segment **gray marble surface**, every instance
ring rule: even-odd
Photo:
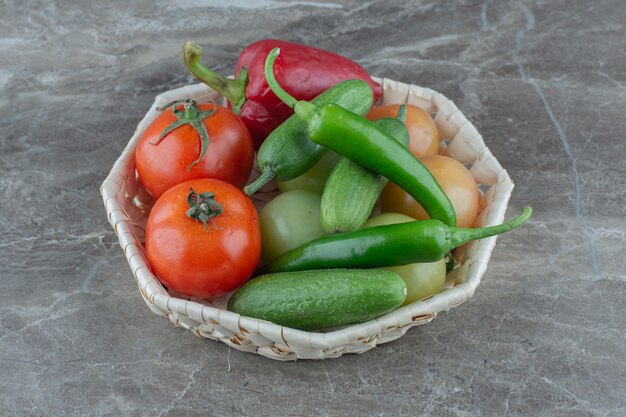
[[[358,416],[522,416],[613,417],[626,416],[625,283],[623,254],[626,246],[626,5],[622,0],[478,1],[445,2],[330,0],[326,2],[265,0],[81,1],[32,1],[0,3],[0,316],[0,416],[118,416]],[[412,329],[404,337],[360,355],[347,355],[338,359],[282,363],[229,349],[221,343],[203,340],[151,313],[143,302],[104,213],[98,188],[156,94],[194,81],[183,68],[178,53],[188,37],[205,46],[205,61],[224,74],[231,72],[238,53],[250,41],[269,36],[313,44],[355,58],[372,73],[433,88],[452,98],[483,134],[488,145],[516,183],[508,214],[518,213],[528,203],[536,209],[530,224],[499,239],[484,279],[473,298],[427,325]]]

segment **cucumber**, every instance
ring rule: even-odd
[[[228,303],[228,310],[243,315],[269,321],[281,325],[303,330],[317,330],[362,322],[378,317],[399,307],[406,298],[407,288],[403,279],[393,272],[380,269],[328,269],[277,273],[262,275],[247,282],[232,296]]]
[[[257,155],[257,165],[262,174],[259,178],[244,188],[244,192],[248,195],[252,195],[268,182],[275,178],[281,181],[287,181],[299,176],[311,168],[329,149],[309,140],[307,132],[307,124],[294,114],[284,122],[267,137],[259,149]],[[373,93],[371,87],[363,80],[346,80],[335,85],[312,100],[313,103],[319,106],[334,103],[360,115],[367,113],[373,104]]]
[[[342,158],[337,164],[331,173],[326,183],[321,202],[321,221],[323,229],[328,233],[338,233],[360,229],[368,219],[377,200],[388,180],[384,177],[351,161],[347,158]],[[376,125],[385,130],[406,147],[409,143],[409,136],[404,121],[406,112],[405,106],[401,106],[396,119],[388,118],[373,121]]]
[[[279,190],[283,193],[295,189],[302,189],[314,192],[321,196],[323,193],[325,184],[332,170],[342,157],[333,151],[327,151],[324,155],[314,166],[301,175],[293,179],[285,181],[276,181]]]

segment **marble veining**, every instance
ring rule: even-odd
[[[0,416],[310,416],[503,416],[626,417],[626,276],[623,265],[626,229],[626,139],[626,53],[624,47],[626,7],[621,0],[464,0],[450,3],[432,0],[227,1],[198,0],[107,2],[25,0],[0,4],[0,337]],[[241,48],[260,37],[275,37],[317,45],[356,59],[372,74],[430,87],[451,98],[475,126],[516,184],[507,215],[512,216],[530,203],[535,210],[532,220],[521,229],[499,238],[483,280],[471,300],[397,340],[364,353],[324,361],[276,362],[197,337],[154,314],[144,305],[115,236],[106,220],[98,188],[157,94],[195,81],[183,68],[178,53],[184,41],[191,38],[204,46],[204,63],[225,74],[230,73]]]
[[[557,131],[567,157],[570,161],[575,190],[575,199],[576,215],[580,218],[586,238],[589,242],[593,273],[592,278],[598,280],[601,276],[601,271],[598,259],[596,244],[591,232],[589,223],[583,212],[580,201],[580,182],[576,163],[567,137],[548,102],[543,92],[535,80],[528,77],[523,64],[518,55],[521,49],[525,32],[533,30],[535,26],[535,20],[533,15],[528,7],[522,5],[526,23],[525,28],[516,32],[516,38],[515,48],[512,53],[512,57],[519,69],[520,77],[531,84],[539,96],[550,119]]]

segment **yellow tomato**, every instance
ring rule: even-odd
[[[444,288],[446,276],[446,268],[444,259],[430,263],[416,263],[398,266],[385,267],[381,268],[397,273],[405,282],[407,286],[407,296],[402,305],[404,306],[427,297],[440,293]],[[390,224],[402,223],[414,221],[413,218],[402,214],[392,213],[386,213],[371,218],[365,223],[364,228]]]
[[[430,115],[419,107],[408,104],[406,106],[406,121],[405,123],[410,139],[409,149],[414,156],[418,157],[426,155],[433,155],[438,153],[440,144],[439,135],[436,124]],[[390,104],[374,107],[366,116],[366,118],[373,121],[382,118],[396,118],[400,104]]]
[[[478,214],[479,204],[479,192],[476,182],[465,166],[453,159],[442,155],[430,155],[418,158],[433,175],[451,202],[456,213],[458,227],[473,227]],[[420,204],[402,189],[393,183],[389,182],[381,194],[381,212],[392,212],[405,214],[419,220],[423,220],[429,218]]]

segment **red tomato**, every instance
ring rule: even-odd
[[[409,149],[414,156],[419,157],[426,155],[433,155],[438,153],[440,144],[438,129],[432,117],[424,110],[414,105],[406,104],[406,119],[405,123],[410,138]],[[366,116],[369,120],[376,120],[382,118],[396,118],[400,104],[389,104],[379,106],[372,108]]]
[[[155,202],[148,219],[146,233],[146,254],[153,271],[160,281],[168,287],[182,294],[202,298],[213,298],[234,290],[246,282],[257,266],[260,258],[261,236],[257,212],[249,198],[234,186],[223,181],[214,179],[198,179],[178,184],[167,191]],[[216,201],[221,207],[221,212],[206,222],[206,226],[201,221],[190,218],[186,213],[191,207],[187,200],[191,188],[197,193],[193,200],[197,199],[199,194],[209,192],[214,194],[214,200],[208,200],[208,208],[214,207]]]
[[[157,198],[171,187],[182,182],[198,178],[214,178],[226,181],[240,188],[246,184],[253,166],[254,152],[251,136],[241,120],[231,111],[222,106],[211,104],[199,104],[198,111],[215,111],[202,121],[208,134],[208,145],[204,157],[195,164],[201,154],[201,143],[200,134],[190,124],[184,124],[169,132],[159,142],[159,137],[165,129],[179,119],[169,107],[151,123],[138,141],[135,156],[136,166],[141,184],[151,195]],[[182,105],[177,105],[176,110],[182,114],[183,109]]]
[[[432,155],[418,158],[433,175],[452,203],[456,213],[458,227],[472,227],[478,214],[479,202],[479,193],[476,182],[467,169],[460,163],[452,158],[440,155]],[[429,218],[420,204],[407,193],[395,184],[389,182],[381,194],[381,209],[382,213],[392,212],[404,214],[419,220],[423,220]]]

